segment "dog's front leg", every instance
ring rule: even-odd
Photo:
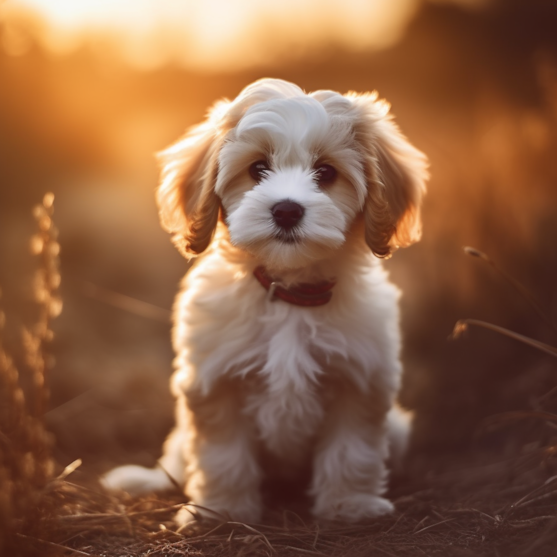
[[[261,513],[261,500],[259,490],[261,475],[255,452],[255,439],[253,427],[241,412],[241,395],[236,385],[230,382],[224,382],[214,387],[209,395],[203,395],[197,391],[186,392],[186,402],[193,428],[186,475],[186,492],[192,499],[192,503],[233,519],[249,522],[257,521]],[[182,512],[178,519],[184,522],[189,519],[189,513]],[[216,517],[198,507],[197,512],[208,517]]]
[[[311,492],[314,498],[313,514],[321,519],[356,521],[392,512],[394,508],[391,502],[381,496],[385,489],[387,474],[385,463],[388,452],[385,418],[390,404],[390,398],[386,393],[374,392],[364,394],[355,388],[344,385],[335,389],[335,399],[331,401],[314,456]]]

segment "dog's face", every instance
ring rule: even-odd
[[[172,233],[177,244],[187,256],[198,254],[208,247],[221,212],[228,227],[231,243],[251,253],[270,268],[299,268],[329,255],[342,246],[357,216],[363,214],[366,242],[378,257],[388,256],[398,245],[408,245],[419,238],[419,206],[427,175],[425,157],[407,142],[388,115],[388,105],[377,100],[376,94],[343,96],[327,90],[307,95],[295,85],[283,81],[266,79],[256,82],[244,90],[235,101],[218,103],[207,120],[162,154],[163,170],[158,196],[163,226]]]
[[[342,246],[347,232],[357,214],[362,210],[366,195],[366,187],[362,157],[355,148],[354,133],[345,118],[330,115],[322,104],[313,97],[299,97],[264,101],[252,106],[228,134],[219,154],[219,169],[215,190],[221,200],[232,243],[252,253],[261,261],[273,268],[301,267],[326,255]]]

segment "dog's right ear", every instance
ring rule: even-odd
[[[160,218],[163,228],[172,234],[173,242],[185,257],[189,259],[203,252],[210,244],[218,222],[220,202],[214,190],[218,169],[218,156],[227,128],[225,116],[230,102],[221,100],[210,112],[206,121],[190,129],[184,137],[156,156],[161,164],[161,179],[157,194]]]
[[[406,247],[419,240],[421,235],[420,204],[426,188],[428,162],[426,156],[412,145],[401,132],[389,112],[390,106],[384,101],[378,100],[377,92],[364,94],[350,93],[346,96],[351,102],[357,116],[354,121],[355,136],[363,152],[368,178],[368,191],[364,209],[366,242],[377,257],[388,257],[399,247]]]

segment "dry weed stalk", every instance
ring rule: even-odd
[[[469,326],[475,326],[490,330],[513,339],[557,358],[557,347],[553,346],[485,321],[474,319],[460,319],[456,323],[449,338],[455,340],[465,334]],[[535,298],[518,280],[502,269],[486,254],[472,247],[464,247],[464,252],[468,255],[481,259],[493,268],[522,296],[527,300],[542,320],[553,332],[557,333],[557,329],[550,315],[546,314]],[[542,420],[554,428],[557,417],[555,413],[542,411],[540,406],[542,399],[548,399],[557,390],[556,386],[538,400],[538,407],[531,411],[508,412],[492,416],[484,421],[484,427],[496,427],[509,422],[531,418]],[[552,440],[543,450],[542,454],[545,459],[553,458],[557,453],[557,447],[556,440]]]
[[[57,230],[52,221],[54,194],[45,194],[42,204],[35,207],[33,213],[38,225],[38,233],[32,238],[31,251],[40,257],[40,264],[34,278],[33,293],[38,306],[38,316],[34,326],[23,330],[23,346],[25,350],[25,363],[33,379],[27,402],[20,384],[18,370],[2,344],[5,316],[0,310],[0,555],[14,555],[24,552],[22,540],[29,536],[37,536],[41,518],[50,512],[47,501],[44,496],[46,486],[53,476],[53,462],[51,454],[52,438],[44,427],[43,416],[48,400],[48,391],[44,381],[49,362],[45,347],[53,336],[50,326],[51,320],[61,312],[61,302],[57,292],[60,282],[57,235]]]
[[[452,333],[449,338],[455,340],[464,334],[467,330],[469,325],[477,326],[488,329],[533,347],[552,356],[557,357],[557,347],[542,342],[487,322],[475,319],[460,319],[455,325]],[[502,269],[485,253],[472,247],[466,246],[463,249],[466,254],[481,259],[492,267],[501,276],[522,296],[527,300],[542,320],[553,332],[557,333],[557,329],[554,324],[550,316],[546,314],[532,295],[521,283],[508,273]]]
[[[543,322],[552,330],[554,334],[557,334],[557,328],[551,317],[546,314],[534,296],[520,282],[507,272],[496,264],[496,262],[485,253],[475,248],[466,245],[463,249],[467,255],[478,258],[489,265],[521,296],[528,302],[538,315]]]

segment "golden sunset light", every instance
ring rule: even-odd
[[[378,49],[394,44],[399,38],[420,4],[419,0],[343,0],[284,0],[280,2],[252,0],[207,0],[203,1],[147,0],[7,0],[1,9],[5,19],[13,24],[4,40],[13,45],[17,42],[16,22],[32,20],[33,33],[42,45],[53,53],[69,53],[84,45],[97,49],[106,45],[115,46],[124,59],[135,66],[147,68],[171,62],[186,67],[229,71],[260,64],[279,56],[294,59],[306,50],[315,50],[324,45],[332,45],[353,51],[369,48]]]

